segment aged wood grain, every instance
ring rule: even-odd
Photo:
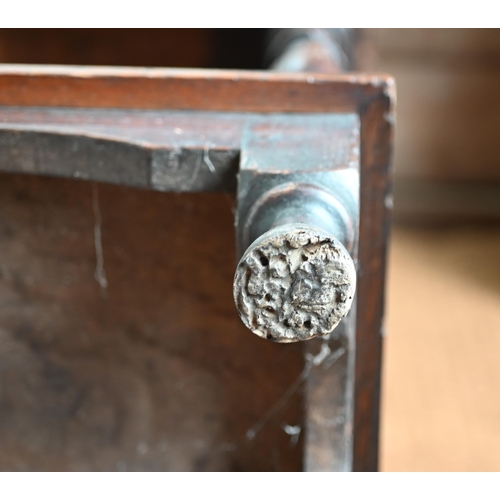
[[[360,103],[381,94],[389,77],[384,74],[349,74],[337,75],[286,73],[276,73],[261,71],[132,68],[121,67],[98,67],[15,65],[0,65],[0,106],[36,106],[158,109],[190,109],[241,112],[331,112],[358,110]]]
[[[163,191],[189,192],[206,191],[235,191],[241,133],[248,119],[248,114],[242,113],[124,110],[112,109],[46,108],[0,107],[0,171],[60,176],[146,188]]]
[[[384,308],[385,270],[392,204],[392,139],[394,120],[394,87],[387,87],[387,92],[364,106],[361,111],[361,200],[358,287],[357,297],[358,305],[356,336],[356,365],[353,466],[353,471],[375,471],[378,467],[378,448],[380,400],[380,381]]]
[[[284,430],[301,422],[297,381],[304,375],[300,353],[289,346],[261,347],[251,342],[266,343],[241,329],[230,297],[231,279],[226,283],[220,273],[232,275],[235,263],[227,254],[234,241],[230,210],[224,211],[222,195],[168,195],[108,186],[102,207],[103,223],[121,229],[111,230],[103,246],[109,288],[100,292],[93,278],[94,254],[91,213],[86,215],[87,248],[77,236],[74,243],[60,240],[71,223],[80,220],[85,195],[90,200],[89,186],[72,181],[31,179],[22,176],[1,182],[4,202],[3,257],[6,264],[3,321],[6,354],[28,348],[29,353],[5,357],[10,362],[20,360],[4,378],[9,411],[4,414],[4,461],[12,469],[110,469],[124,466],[144,470],[176,468],[165,459],[143,457],[151,447],[145,436],[152,436],[154,447],[167,427],[187,437],[197,427],[201,442],[216,434],[236,453],[231,460],[210,452],[201,458],[196,452],[183,462],[186,469],[299,469],[301,453]],[[39,66],[0,66],[0,106],[200,110],[243,112],[359,112],[361,119],[361,214],[356,345],[356,377],[353,470],[376,470],[377,464],[379,385],[385,256],[388,226],[392,129],[393,81],[385,75],[310,75],[257,72]],[[206,396],[187,395],[173,415],[184,415],[198,397],[203,401],[192,425],[180,418],[150,431],[133,429],[129,440],[126,420],[116,423],[123,414],[132,414],[141,396],[129,397],[132,381],[95,398],[106,401],[118,393],[115,409],[89,402],[94,427],[109,419],[109,429],[95,435],[83,424],[82,436],[116,444],[112,455],[91,456],[96,447],[84,442],[69,446],[80,401],[71,387],[99,387],[121,383],[137,355],[140,374],[148,374],[148,356],[156,357],[161,345],[170,345],[174,353],[188,356],[188,365],[167,363],[157,380],[183,379],[181,374],[198,373]],[[174,400],[175,385],[157,389],[159,396],[144,399],[146,407]],[[213,428],[202,427],[222,396],[224,415]],[[42,222],[64,220],[52,236],[45,235]],[[130,336],[151,347],[140,352],[131,341],[119,348],[121,338]],[[211,378],[204,370],[211,372],[224,388],[223,395],[209,390]],[[27,359],[32,359],[35,372],[24,375],[21,368]],[[89,351],[85,351],[85,340],[73,346],[70,339],[91,337]],[[112,357],[118,348],[120,369],[114,370]],[[127,203],[119,203],[118,193],[127,193]],[[34,415],[33,420],[17,424],[22,416]],[[87,352],[90,360],[71,363]],[[170,409],[160,407],[154,421]],[[41,185],[50,186],[43,201]],[[59,203],[51,212],[41,208]],[[169,231],[159,232],[159,224],[165,224]],[[120,283],[114,299],[113,282]],[[218,219],[223,212],[227,218],[223,225]],[[43,348],[45,334],[51,347]],[[25,395],[16,401],[14,394]],[[129,246],[135,250],[127,257]],[[137,424],[145,418],[134,417]],[[19,183],[18,189],[8,182]]]
[[[231,294],[236,252],[231,208],[236,201],[222,194],[168,194],[101,184],[97,188],[102,234],[103,266],[108,285],[104,290],[94,276],[96,266],[93,185],[72,180],[1,174],[0,179],[0,326],[0,470],[302,470],[302,437],[294,445],[282,426],[302,424],[301,392],[296,390],[250,439],[246,434],[283,395],[302,370],[301,347],[275,345],[248,333],[235,312]]]

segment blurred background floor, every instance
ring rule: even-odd
[[[381,471],[500,471],[500,226],[457,226],[425,228],[398,225],[393,230],[389,264],[385,350],[384,356],[381,451]]]

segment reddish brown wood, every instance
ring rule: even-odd
[[[0,107],[0,171],[76,178],[164,191],[235,191],[239,152],[242,130],[248,119],[248,114],[199,111],[176,111],[104,109],[17,107]]]
[[[353,471],[376,471],[378,467],[378,452],[380,385],[385,281],[386,258],[392,205],[392,147],[394,116],[394,86],[388,85],[379,97],[361,106],[361,199],[358,286],[358,309],[356,331],[356,366]]]
[[[354,470],[377,470],[381,340],[385,262],[390,204],[390,170],[393,117],[393,80],[386,75],[313,75],[258,72],[74,67],[0,66],[0,106],[44,106],[64,107],[205,110],[243,112],[334,112],[357,111],[361,118],[361,219],[359,261],[355,414],[354,419]]]
[[[17,29],[1,28],[0,33],[0,61],[5,63],[46,64],[107,65],[153,67],[222,67],[215,62],[219,41],[217,31],[212,29],[186,29],[116,28],[112,29],[92,28],[73,28],[67,29],[55,28]]]
[[[154,109],[190,109],[247,112],[338,112],[344,110],[357,110],[361,104],[383,92],[388,76],[381,74],[354,74],[332,75],[310,74],[289,74],[253,71],[125,68],[115,67],[90,67],[10,65],[1,65],[0,70],[0,106],[46,106],[131,108]]]
[[[281,346],[250,335],[235,313],[232,297],[232,282],[236,261],[233,214],[234,197],[215,193],[164,193],[100,184],[96,192],[91,184],[73,180],[0,174],[0,386],[0,470],[71,471],[300,471],[302,459],[302,437],[294,447],[282,427],[283,423],[294,425],[302,421],[301,394],[298,390],[261,427],[252,440],[245,435],[283,395],[302,370],[301,345]],[[103,290],[95,278],[95,193],[102,218],[102,246],[108,287]]]

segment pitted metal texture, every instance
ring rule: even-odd
[[[235,273],[234,286],[234,298],[242,321],[256,335],[278,342],[287,343],[305,340],[330,334],[350,309],[356,287],[356,272],[354,264],[347,250],[333,235],[306,224],[285,224],[270,230],[253,242],[242,257]]]

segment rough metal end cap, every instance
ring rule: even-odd
[[[332,235],[305,224],[287,224],[270,230],[253,242],[243,255],[237,267],[233,284],[234,299],[242,321],[252,332],[261,337],[278,342],[287,343],[306,340],[331,333],[350,309],[355,291],[356,281],[356,272],[353,260],[343,245]]]

